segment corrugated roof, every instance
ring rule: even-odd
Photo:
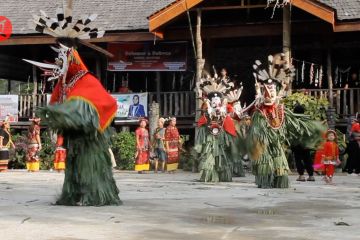
[[[101,27],[108,31],[119,31],[148,30],[149,25],[147,17],[176,1],[174,0],[74,0],[74,11],[73,15],[77,19],[83,14],[88,14],[97,13],[99,16],[95,23],[96,27]],[[57,6],[61,5],[63,0],[9,0],[7,1],[0,1],[0,15],[8,17],[12,21],[13,27],[13,34],[23,34],[36,33],[28,28],[28,21],[32,18],[32,14],[39,14],[39,10],[44,10],[49,16],[54,17]],[[338,21],[360,19],[360,0],[316,0],[336,10]]]
[[[337,19],[341,21],[346,20],[351,20],[360,19],[360,0],[316,0],[336,10],[337,18]]]
[[[74,0],[74,10],[73,15],[76,19],[80,18],[83,14],[89,14],[96,13],[99,15],[94,24],[94,26],[103,28],[108,31],[120,31],[143,30],[148,30],[148,23],[147,16],[158,10],[163,8],[173,2],[175,0]],[[13,34],[23,34],[36,33],[28,28],[28,21],[32,18],[32,14],[40,15],[39,10],[43,10],[51,17],[56,17],[56,8],[62,4],[62,0],[7,0],[9,1],[1,0],[0,3],[0,15],[5,16],[10,19],[13,25]]]

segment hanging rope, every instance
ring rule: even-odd
[[[187,4],[187,1],[185,0],[185,3],[187,15],[189,26],[190,33],[192,42],[193,49],[195,57],[196,60],[197,58],[197,53],[195,43],[193,32],[192,26],[191,19],[189,11]]]
[[[275,11],[277,8],[285,7],[284,6],[290,3],[290,9],[291,7],[291,1],[289,0],[267,0],[267,7],[265,8],[269,8],[271,6],[269,5],[274,3],[273,11],[272,13],[271,20],[274,17]]]

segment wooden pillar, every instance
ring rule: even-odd
[[[330,107],[334,108],[333,93],[333,89],[332,72],[332,60],[330,47],[327,52],[327,79],[328,83],[329,97]]]
[[[291,61],[291,17],[290,4],[287,4],[287,5],[283,7],[283,52],[285,55],[285,61],[286,59],[288,65],[290,65]],[[288,77],[287,82],[289,88],[288,91],[291,92],[292,85],[291,83],[291,79],[289,78]]]
[[[332,71],[332,62],[331,49],[329,46],[327,53],[327,75],[328,85],[329,97],[329,101],[330,105],[327,111],[327,119],[328,125],[330,129],[335,129],[336,123],[335,118],[336,110],[334,107],[333,94],[333,90]]]
[[[197,15],[196,34],[196,82],[200,81],[205,63],[205,59],[203,59],[202,39],[201,36],[201,9],[197,9]],[[198,111],[200,108],[201,104],[200,100],[196,99],[196,121],[200,116],[200,112]],[[200,98],[201,96],[196,95],[197,98]],[[197,95],[198,93],[199,92],[195,90]],[[196,133],[197,135],[197,130]]]
[[[32,66],[33,85],[33,89],[32,98],[31,97],[32,101],[32,117],[35,117],[35,114],[37,106],[37,68],[36,66]]]
[[[149,125],[150,139],[152,140],[155,130],[157,127],[157,123],[160,116],[159,113],[159,103],[156,103],[155,101],[153,102],[152,102],[150,106],[149,117]]]
[[[101,62],[99,58],[97,56],[96,61],[96,74],[97,78],[101,81],[99,82],[103,82],[101,80]]]
[[[202,12],[201,14],[201,9],[197,9],[197,15],[196,34],[196,39],[195,37],[196,45],[196,80],[199,81],[201,77],[202,72],[205,62],[205,61],[203,58],[203,54],[201,32],[201,18]]]
[[[160,103],[161,99],[160,100],[161,87],[160,78],[161,80],[160,73],[158,70],[156,73],[155,79],[156,83],[156,95],[157,103]]]

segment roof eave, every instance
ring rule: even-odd
[[[161,32],[159,29],[164,25],[172,20],[178,16],[184,13],[195,6],[204,1],[205,0],[177,0],[177,1],[171,4],[159,11],[155,13],[149,17],[149,31],[154,33],[157,32]]]

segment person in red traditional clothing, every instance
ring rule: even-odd
[[[329,184],[333,184],[332,180],[334,175],[335,169],[336,166],[340,164],[339,155],[339,150],[338,146],[336,142],[336,132],[333,130],[328,130],[326,135],[328,140],[324,143],[323,148],[322,162],[324,165],[325,174],[324,178],[325,182]]]
[[[57,137],[56,147],[54,159],[54,169],[59,172],[63,172],[65,169],[66,154],[66,150],[63,146],[64,139],[62,135],[58,134]]]
[[[165,134],[165,147],[167,154],[167,162],[166,166],[167,170],[170,173],[174,173],[176,169],[177,171],[179,159],[179,151],[181,148],[180,135],[178,130],[176,126],[176,118],[174,117],[170,119],[169,125],[166,129]]]
[[[143,171],[148,171],[150,167],[149,160],[149,133],[147,129],[146,128],[147,124],[147,120],[145,119],[140,119],[139,123],[139,127],[137,128],[135,132],[136,140],[136,144],[137,150],[135,162],[135,171],[138,171],[138,173],[143,173]]]

